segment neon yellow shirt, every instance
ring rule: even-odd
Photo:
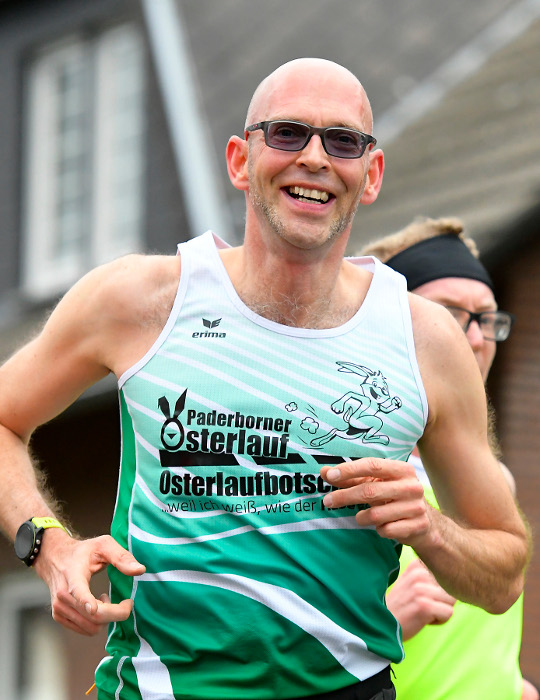
[[[394,682],[399,700],[477,700],[482,697],[491,700],[517,700],[521,698],[522,679],[519,663],[519,658],[522,630],[523,598],[523,594],[504,615],[492,615],[480,608],[458,601],[450,621],[441,625],[427,625],[414,637],[403,644],[405,651],[405,661],[393,667],[396,675]],[[404,547],[400,559],[401,573],[417,557],[411,547]],[[427,499],[436,506],[436,500],[432,490],[422,477]],[[423,470],[419,458],[411,457],[410,461],[414,464],[420,478]]]

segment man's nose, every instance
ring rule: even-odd
[[[329,167],[329,157],[325,150],[320,135],[312,135],[310,139],[304,148],[298,152],[297,163],[304,166],[313,171]]]
[[[485,341],[480,325],[477,320],[471,320],[469,325],[466,331],[466,335],[469,343],[473,349],[478,349],[482,346]]]

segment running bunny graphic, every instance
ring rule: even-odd
[[[356,438],[363,433],[362,442],[388,445],[389,437],[379,432],[384,425],[383,420],[379,417],[379,413],[387,414],[402,407],[402,400],[396,396],[391,398],[386,379],[380,371],[348,362],[337,361],[339,372],[355,374],[361,377],[360,385],[357,390],[348,392],[331,404],[331,408],[334,413],[342,415],[345,425],[342,429],[334,428],[324,435],[313,439],[309,444],[313,447],[321,447],[337,437],[351,440]]]

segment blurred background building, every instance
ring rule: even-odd
[[[510,341],[501,347],[487,386],[497,412],[504,459],[515,474],[520,503],[536,534],[540,531],[540,235],[540,0],[332,0],[91,0],[0,0],[0,361],[33,335],[63,292],[90,268],[128,252],[174,253],[176,243],[212,228],[232,244],[241,241],[245,200],[228,182],[223,154],[230,134],[242,134],[247,105],[257,83],[282,62],[302,56],[319,56],[340,62],[357,74],[366,87],[375,115],[375,134],[387,157],[384,185],[377,203],[359,210],[349,247],[351,255],[372,238],[397,230],[418,215],[462,217],[495,280],[501,306],[518,316]],[[65,631],[51,621],[46,587],[15,558],[5,541],[0,541],[0,700],[69,700],[81,696],[93,681],[93,670],[103,654],[105,634],[90,640]],[[65,414],[37,431],[32,445],[77,530],[86,537],[106,532],[112,516],[119,458],[117,400],[112,377],[88,392]],[[526,676],[540,686],[540,558],[534,557],[526,584],[522,669]]]

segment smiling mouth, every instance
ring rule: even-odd
[[[322,204],[327,202],[332,195],[328,192],[315,189],[311,189],[297,186],[292,186],[287,189],[288,194],[298,201]]]

